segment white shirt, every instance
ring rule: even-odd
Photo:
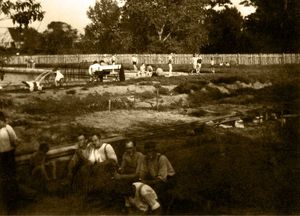
[[[64,78],[64,75],[58,70],[54,73],[56,73],[55,81],[59,81]]]
[[[99,63],[95,63],[91,65],[90,64],[89,70],[89,74],[92,75],[93,75],[94,72],[99,71],[100,71],[100,64]]]
[[[137,57],[133,56],[132,58],[132,62],[134,62],[138,63],[138,61]]]
[[[13,129],[10,125],[7,124],[6,126],[0,129],[0,151],[1,153],[10,151],[14,149],[15,148],[11,145],[11,141],[16,141],[17,139],[17,137]]]
[[[159,208],[160,206],[159,202],[157,201],[158,199],[156,192],[148,185],[140,182],[136,182],[132,184],[134,185],[136,189],[135,196],[133,197],[128,197],[126,200],[126,205],[127,207],[134,206],[138,209],[144,212],[148,211],[148,210],[150,206],[151,210],[155,210]]]
[[[115,152],[113,148],[110,144],[104,143],[103,143],[100,148],[93,148],[90,150],[89,161],[93,163],[98,162],[96,163],[100,163],[105,161],[108,159],[113,159],[117,164],[118,162],[117,157]]]
[[[145,73],[145,64],[142,64],[140,67],[140,72]]]
[[[113,63],[114,61],[114,64],[116,60],[116,56],[114,54],[111,58],[111,63]]]
[[[193,65],[197,65],[197,63],[198,57],[193,57],[192,60]]]
[[[169,63],[173,63],[173,55],[169,55],[168,57]]]

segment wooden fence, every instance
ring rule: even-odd
[[[229,62],[232,65],[261,65],[284,64],[300,64],[300,53],[294,54],[281,54],[202,54],[203,64],[209,64],[212,57],[216,64]],[[90,63],[96,60],[99,61],[103,59],[109,60],[111,56],[110,54],[78,54],[76,55],[52,55],[16,56],[11,56],[8,63],[12,65],[22,64],[26,64],[28,59],[32,59],[36,64],[55,64],[78,63],[85,62]],[[139,63],[143,62],[147,64],[166,64],[168,61],[168,54],[140,54],[136,56],[138,57]],[[174,64],[191,64],[192,54],[174,54]],[[132,54],[117,54],[117,63],[131,63]]]

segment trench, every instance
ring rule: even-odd
[[[299,212],[299,200],[297,200],[297,177],[299,173],[299,149],[298,145],[299,137],[299,126],[294,122],[299,122],[299,116],[286,117],[284,122],[274,119],[258,123],[248,122],[245,128],[231,128],[227,129],[217,126],[209,126],[205,124],[199,124],[179,125],[150,132],[146,134],[131,134],[137,139],[137,149],[143,152],[143,144],[147,141],[151,140],[157,143],[160,151],[169,157],[177,173],[177,185],[174,193],[175,198],[169,214],[175,215],[198,214],[294,214]],[[50,190],[41,192],[37,202],[28,201],[21,204],[15,214],[19,215],[38,214],[52,215],[109,214],[117,215],[124,214],[121,210],[122,200],[112,196],[108,203],[100,194],[92,197],[87,197],[79,193],[66,191],[54,182],[46,186]],[[119,158],[123,151],[123,137],[111,142],[114,147]],[[59,161],[61,168],[58,176],[63,177],[65,161]]]

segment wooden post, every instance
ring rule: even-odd
[[[156,88],[156,108],[158,111],[158,106],[159,92],[159,88]]]
[[[111,110],[111,99],[109,99],[108,102],[108,109],[110,113]]]

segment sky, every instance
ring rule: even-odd
[[[40,32],[42,32],[46,29],[48,24],[52,21],[61,21],[71,25],[73,28],[77,29],[80,33],[84,33],[84,27],[90,23],[90,21],[87,16],[87,11],[89,7],[94,5],[96,0],[37,0],[37,2],[40,2],[43,10],[46,11],[43,21],[39,22],[34,22],[29,26],[36,29]],[[231,0],[235,6],[239,9],[243,16],[245,16],[255,11],[253,8],[243,7],[238,4],[241,0]],[[0,27],[11,27],[12,25],[11,21],[0,21]]]

